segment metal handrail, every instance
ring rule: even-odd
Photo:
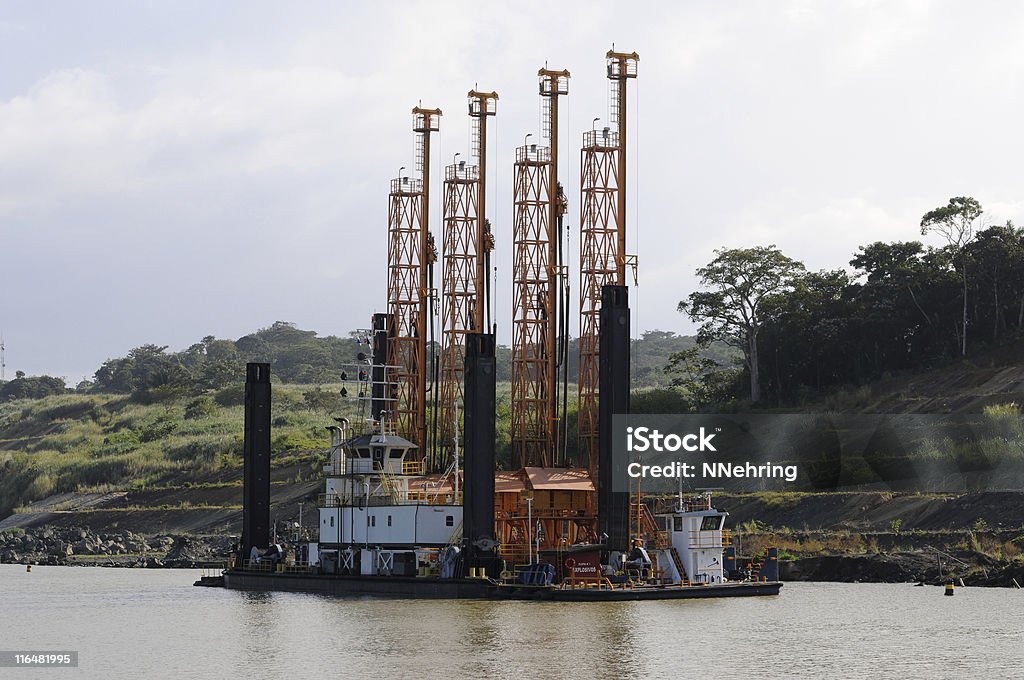
[[[612,149],[617,148],[619,144],[619,138],[618,131],[614,129],[607,129],[603,129],[585,131],[583,146],[585,148]]]
[[[403,460],[402,474],[409,476],[417,476],[425,474],[425,470],[426,460]]]
[[[400,178],[395,178],[391,180],[391,193],[408,195],[411,194],[422,193],[423,189],[423,184],[422,180],[409,177],[402,177]]]
[[[499,511],[496,513],[497,519],[509,521],[516,520],[548,520],[552,519],[573,520],[592,519],[594,516],[590,510],[584,509],[575,510],[571,509],[556,509],[538,510],[534,508],[531,513],[523,514],[519,514],[520,510]]]
[[[710,548],[725,547],[732,544],[732,531],[723,529],[721,530],[695,530],[690,532],[689,545],[690,548]]]
[[[366,504],[373,507],[391,505],[461,505],[463,500],[462,493],[437,494],[433,492],[417,491],[409,491],[405,496],[396,502],[389,496],[370,496]],[[353,497],[334,493],[330,494],[318,494],[317,503],[319,508],[346,507],[356,506]]]
[[[515,162],[526,162],[545,163],[551,161],[551,151],[549,147],[534,144],[517,147],[515,153]]]

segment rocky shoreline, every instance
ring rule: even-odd
[[[198,568],[223,565],[227,561],[231,545],[231,537],[166,535],[146,536],[128,530],[119,532],[95,532],[86,527],[58,527],[44,526],[25,530],[9,530],[0,532],[0,562],[30,565],[105,566],[148,568]]]
[[[979,553],[958,555],[958,563],[953,564],[944,559],[941,566],[934,553],[923,551],[913,551],[856,555],[830,555],[807,557],[791,560],[780,560],[780,578],[785,581],[864,583],[915,583],[931,585],[942,585],[950,580],[970,586],[1019,588],[1024,585],[1024,563],[999,561]]]
[[[96,566],[147,568],[190,568],[219,567],[226,564],[233,540],[230,536],[163,535],[145,536],[131,531],[111,532],[95,532],[86,527],[60,527],[45,526],[23,530],[0,531],[0,563],[35,565]],[[1024,563],[999,561],[980,553],[963,552],[957,555],[955,564],[925,551],[905,551],[852,555],[820,555],[780,561],[780,577],[785,581],[891,583],[921,583],[938,585],[952,578],[972,586],[1016,588],[1024,585]]]

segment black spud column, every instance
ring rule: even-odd
[[[470,556],[470,566],[485,566],[491,576],[491,565],[494,561],[494,509],[496,450],[496,377],[495,338],[493,334],[471,333],[466,335],[464,407],[464,537]]]
[[[244,458],[243,519],[242,539],[243,559],[248,559],[252,545],[264,549],[268,547],[270,538],[270,459],[271,437],[271,388],[269,363],[248,363],[245,391],[244,434],[243,454]]]
[[[613,491],[613,478],[625,474],[622,463],[616,468],[613,455],[612,416],[629,414],[630,380],[630,311],[628,303],[628,290],[627,286],[605,285],[602,289],[602,304],[600,312],[599,344],[598,477],[598,532],[608,536],[607,547],[612,550],[626,550],[629,545],[629,492]]]

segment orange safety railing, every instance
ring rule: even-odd
[[[634,501],[632,505],[631,517],[638,517],[640,534],[649,545],[653,544],[654,548],[661,549],[667,548],[670,544],[669,532],[661,529],[650,510],[647,504],[640,502],[638,508],[638,503]]]
[[[500,511],[496,512],[496,516],[500,519],[513,520],[526,520],[532,518],[533,521],[557,519],[566,520],[583,520],[593,518],[593,514],[584,509],[533,509],[532,512],[527,512],[520,509],[509,511]]]
[[[696,530],[690,532],[689,545],[690,548],[714,548],[730,546],[732,543],[732,534],[730,530]]]
[[[529,547],[524,543],[506,543],[499,545],[498,552],[500,557],[507,562],[511,564],[526,564],[530,551]]]
[[[458,505],[462,504],[462,493],[457,494],[451,493],[439,493],[435,491],[410,491],[407,494],[407,498],[410,503],[416,503],[432,505],[444,505],[453,504]]]

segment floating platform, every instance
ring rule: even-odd
[[[223,587],[236,590],[322,593],[335,596],[375,596],[395,598],[449,599],[487,598],[495,585],[489,580],[464,578],[443,579],[435,577],[308,574],[229,570],[224,572]]]
[[[436,577],[402,576],[327,575],[229,570],[224,572],[220,586],[237,590],[320,593],[339,597],[354,596],[431,599],[497,599],[563,601],[623,601],[765,596],[778,595],[783,583],[776,581],[749,582],[745,581],[706,585],[657,585],[625,584],[612,587],[587,587],[533,586],[500,583],[489,579],[471,578],[440,579]],[[196,585],[216,585],[197,581]]]
[[[581,588],[546,586],[497,585],[492,589],[493,597],[504,599],[590,602],[612,601],[665,600],[733,597],[771,596],[778,595],[783,584],[777,581],[749,582],[743,581],[718,584],[681,586],[677,585],[638,585],[608,588],[587,587]]]

